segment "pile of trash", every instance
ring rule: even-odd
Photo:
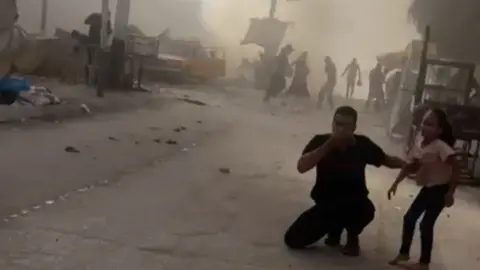
[[[39,86],[35,86],[31,85],[26,79],[19,77],[10,76],[5,78],[0,79],[0,105],[12,105],[13,103],[17,103],[21,105],[27,105],[40,106],[60,104],[61,103],[60,99],[51,92],[48,88]]]
[[[26,92],[21,93],[20,95],[22,100],[28,100],[28,104],[29,103],[35,106],[57,105],[61,103],[61,100],[51,92],[48,88],[40,86],[32,86],[30,90]]]

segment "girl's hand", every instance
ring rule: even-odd
[[[390,199],[395,195],[397,190],[398,184],[393,184],[390,189],[389,189],[387,194],[388,200],[392,200]]]
[[[445,196],[445,200],[444,202],[446,207],[450,207],[454,205],[454,198],[453,194],[449,193],[448,192]]]

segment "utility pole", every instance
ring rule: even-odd
[[[131,4],[131,0],[117,0],[117,4],[116,8],[115,19],[114,33],[115,37],[119,39],[124,40],[126,39],[126,30],[129,23],[129,17]]]
[[[105,54],[105,50],[107,46],[108,36],[108,22],[110,18],[109,4],[109,0],[102,0],[101,21],[102,21],[101,30],[101,39],[100,46],[95,54],[95,58],[96,64],[95,64],[97,71],[97,97],[104,97],[104,89],[106,82],[106,76],[107,66]]]
[[[108,29],[109,13],[110,13],[109,8],[109,0],[102,0],[102,9],[101,16],[102,20],[101,35],[101,48],[103,49],[106,47],[108,39]]]
[[[271,0],[270,6],[270,10],[269,17],[271,18],[275,18],[276,11],[278,3],[278,0]]]
[[[41,24],[40,22],[41,29],[41,33],[44,35],[48,34],[47,33],[47,25],[48,7],[48,0],[42,0],[41,13]]]

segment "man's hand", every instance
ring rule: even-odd
[[[347,146],[355,144],[355,138],[351,132],[342,131],[338,131],[334,133],[333,133],[327,142],[329,149],[345,148]]]
[[[391,156],[387,155],[383,163],[384,166],[389,168],[392,169],[399,169],[403,168],[406,164],[404,160],[400,158],[395,156]]]

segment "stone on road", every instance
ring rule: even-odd
[[[226,269],[276,270],[287,269],[392,269],[386,262],[395,255],[398,248],[403,214],[417,188],[411,184],[404,184],[391,202],[386,199],[386,190],[397,172],[372,168],[368,168],[368,179],[372,198],[377,206],[376,219],[361,237],[363,253],[360,258],[345,258],[339,252],[325,248],[320,242],[317,248],[302,252],[289,252],[283,245],[283,232],[299,214],[313,203],[308,198],[314,174],[300,175],[295,172],[295,163],[304,144],[317,132],[328,132],[331,114],[317,113],[311,116],[285,114],[243,109],[239,106],[195,106],[184,104],[173,110],[175,117],[163,112],[140,112],[97,123],[84,123],[72,145],[89,142],[90,147],[82,150],[78,157],[92,150],[99,156],[105,151],[113,151],[101,160],[110,168],[125,169],[114,182],[109,182],[61,197],[51,203],[24,213],[4,224],[0,232],[1,250],[0,269],[124,270],[143,269],[201,270]],[[456,205],[441,216],[437,227],[433,269],[480,269],[479,249],[480,220],[477,203],[460,190]],[[91,161],[82,157],[61,161],[61,155],[52,155],[50,162],[65,166],[68,162],[74,179],[83,167],[87,178],[100,177],[107,170],[101,166],[93,167]],[[178,145],[157,144],[152,141],[161,136],[166,141],[174,137]],[[108,136],[115,136],[119,141],[108,142]],[[135,160],[151,161],[148,167]],[[188,128],[180,132],[174,132],[181,125]],[[66,132],[73,127],[65,127],[56,133]],[[372,138],[381,141],[378,131]],[[372,133],[372,127],[361,128]],[[126,147],[128,137],[133,145]],[[63,138],[52,143],[65,143]],[[419,254],[416,247],[411,255]],[[368,121],[361,119],[361,125]],[[167,133],[160,135],[162,129]]]

